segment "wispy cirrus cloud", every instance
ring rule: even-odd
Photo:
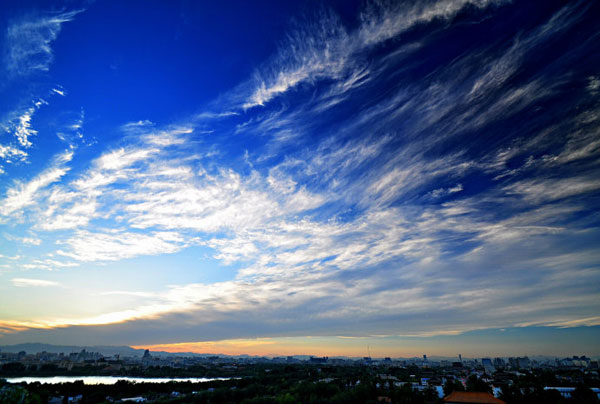
[[[92,232],[79,231],[65,243],[70,247],[71,251],[57,250],[57,254],[77,260],[85,262],[94,261],[109,261],[120,260],[142,255],[153,255],[177,252],[186,246],[186,242],[181,236],[176,233],[170,232],[157,232],[149,234],[144,234],[128,232],[110,231],[102,233],[98,231]]]
[[[37,11],[9,19],[1,39],[3,51],[0,68],[3,73],[1,83],[3,87],[20,78],[27,77],[35,73],[48,71],[54,57],[53,53],[52,44],[58,36],[64,23],[72,20],[83,10],[63,11],[53,11],[47,12]],[[14,141],[7,143],[0,144],[0,162],[11,164],[18,162],[26,162],[28,157],[27,149],[33,146],[32,138],[39,133],[33,124],[34,115],[41,106],[48,104],[43,98],[35,97],[30,106],[24,106],[23,95],[20,95],[21,100],[17,101],[18,105],[7,116],[3,116],[1,124],[4,130],[14,136]],[[64,96],[66,91],[59,86],[55,86],[46,96],[51,96],[56,94]],[[4,94],[3,98],[10,101],[13,94]],[[0,165],[0,174],[4,173],[4,167]],[[29,93],[24,98],[32,97]]]
[[[30,137],[37,134],[37,132],[31,128],[31,119],[35,109],[33,106],[32,108],[28,109],[25,113],[18,118],[18,122],[15,129],[15,134],[21,146],[26,147],[30,147],[32,144],[28,137]]]
[[[49,271],[60,270],[60,269],[77,267],[80,265],[78,262],[68,261],[61,261],[56,259],[50,258],[45,258],[43,259],[33,259],[27,263],[19,264],[20,268],[28,270],[42,270]]]
[[[291,34],[281,52],[245,83],[211,106],[213,112],[195,115],[183,126],[164,127],[146,119],[123,125],[124,143],[104,150],[75,176],[53,176],[27,194],[25,184],[5,215],[34,207],[33,199],[47,208],[30,214],[36,230],[60,233],[56,254],[70,258],[73,265],[116,262],[143,256],[181,253],[192,246],[206,248],[214,261],[233,268],[231,280],[170,286],[150,294],[122,291],[106,292],[141,299],[126,309],[110,311],[98,316],[47,320],[46,325],[71,325],[75,334],[90,336],[86,325],[104,325],[119,343],[190,340],[283,335],[438,335],[484,328],[532,325],[597,325],[598,287],[596,240],[599,234],[590,197],[596,196],[598,104],[593,98],[575,107],[564,89],[591,95],[590,80],[574,80],[592,42],[586,40],[568,52],[556,51],[551,71],[527,68],[539,50],[557,42],[582,19],[582,3],[566,5],[535,27],[507,34],[493,43],[478,44],[476,51],[463,50],[443,61],[432,62],[427,47],[452,31],[447,23],[466,7],[480,27],[486,6],[497,2],[446,1],[437,3],[379,4],[365,11],[358,27],[350,31],[329,11],[317,24]],[[404,43],[402,34],[431,23],[439,32]],[[424,52],[409,64],[405,55],[419,51]],[[434,71],[419,72],[435,62]],[[229,160],[222,158],[223,153],[236,154]],[[240,149],[228,148],[233,139]]]
[[[5,32],[4,41],[5,45],[4,64],[6,70],[9,74],[22,76],[41,71],[47,71],[53,59],[51,44],[58,36],[64,23],[71,20],[83,10],[75,10],[58,13],[44,13],[26,16],[10,22]]]
[[[37,98],[30,102],[30,107],[18,107],[14,110],[5,116],[3,121],[0,125],[6,133],[12,135],[13,139],[4,145],[0,144],[0,162],[11,164],[27,162],[29,156],[27,150],[32,148],[33,144],[32,138],[38,135],[38,130],[34,128],[33,123],[34,114],[43,106],[49,105],[48,101],[42,98]],[[60,139],[68,142],[72,148],[75,142],[73,142],[73,138],[82,139],[83,135],[81,129],[83,124],[84,114],[82,109],[79,117],[75,122],[68,125],[65,129],[65,133],[60,132],[56,134]],[[49,95],[58,94],[58,90],[54,89]]]
[[[34,114],[42,105],[47,104],[46,100],[40,99],[33,102],[33,105],[23,110],[14,111],[7,119],[7,121],[2,123],[3,128],[7,133],[11,133],[15,139],[10,144],[4,145],[0,144],[0,161],[8,164],[27,161],[28,154],[25,150],[32,146],[32,142],[30,138],[34,136],[38,133],[32,126],[32,118]]]
[[[583,176],[557,179],[529,180],[524,180],[516,182],[507,187],[506,191],[510,193],[515,193],[521,195],[525,199],[534,202],[544,202],[571,197],[571,196],[580,195],[600,189],[600,180]]]
[[[55,157],[50,167],[29,181],[22,183],[17,183],[8,189],[5,197],[1,199],[0,206],[0,215],[5,219],[9,216],[22,214],[23,209],[33,205],[40,196],[39,192],[43,190],[51,184],[56,182],[70,170],[66,165],[73,157],[73,151],[67,151]]]
[[[255,73],[254,86],[244,85],[252,88],[251,93],[242,105],[243,109],[262,106],[267,102],[304,82],[312,83],[316,80],[329,79],[340,80],[347,83],[338,88],[346,91],[368,79],[363,67],[356,65],[360,53],[395,37],[419,24],[425,24],[433,21],[450,19],[467,6],[484,8],[492,4],[501,4],[505,1],[493,0],[446,0],[448,1],[407,3],[371,2],[360,15],[360,27],[352,32],[348,32],[336,16],[324,9],[315,23],[305,23],[290,33],[279,54],[264,67]]]

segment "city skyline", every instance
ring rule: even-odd
[[[367,356],[331,355],[292,353],[252,354],[245,350],[240,353],[209,352],[193,352],[184,350],[184,343],[170,350],[160,350],[158,346],[154,347],[104,346],[70,346],[36,343],[22,343],[20,344],[0,346],[0,359],[3,363],[26,362],[37,361],[41,363],[63,359],[76,362],[92,360],[96,363],[105,364],[101,359],[125,360],[130,359],[138,361],[185,359],[184,358],[213,361],[238,361],[251,360],[279,363],[288,361],[301,362],[306,361],[313,364],[326,363],[337,365],[350,364],[367,365],[372,364],[387,364],[391,361],[398,361],[415,364],[421,367],[459,367],[458,363],[467,366],[485,366],[510,367],[513,371],[520,367],[525,368],[556,367],[596,370],[600,356],[589,356],[584,354],[563,356],[549,355],[520,355],[516,354],[504,355],[464,355],[460,353],[453,355],[431,355],[427,354],[403,356],[371,356],[371,349],[367,347]],[[253,344],[248,341],[236,346],[242,349]]]
[[[127,345],[132,347],[260,355],[376,356],[463,355],[600,355],[600,99],[599,4],[592,2],[535,1],[526,4],[501,0],[364,1],[194,3],[146,1],[17,2],[0,9],[1,44],[0,85],[0,345],[35,342],[65,345]]]

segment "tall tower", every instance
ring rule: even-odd
[[[459,360],[462,364],[462,356],[463,355],[459,354]]]

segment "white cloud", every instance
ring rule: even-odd
[[[100,157],[96,162],[97,165],[100,170],[113,171],[118,171],[139,161],[147,159],[151,154],[155,153],[158,149],[132,149],[128,150],[122,149],[118,149]]]
[[[594,95],[597,94],[600,89],[600,80],[599,78],[594,76],[589,76],[588,81],[587,90]]]
[[[193,129],[189,127],[179,127],[147,134],[146,134],[143,140],[149,144],[154,145],[161,147],[173,146],[182,144],[188,140],[186,136],[192,133]]]
[[[0,145],[0,158],[10,163],[15,160],[19,161],[23,161],[28,155],[26,152],[18,148],[8,145]]]
[[[127,133],[136,133],[141,130],[147,130],[148,127],[152,127],[155,125],[152,121],[148,120],[140,120],[133,122],[129,122],[121,126],[121,130]]]
[[[261,71],[256,73],[255,81],[257,85],[252,91],[248,99],[244,101],[242,108],[246,109],[265,104],[266,102],[305,81],[313,81],[326,77],[335,77],[342,72],[345,66],[345,60],[348,56],[348,38],[344,28],[335,15],[329,12],[323,12],[320,22],[304,26],[289,34],[286,44],[282,47],[279,55]]]
[[[11,281],[15,287],[63,287],[60,283],[53,281],[43,280],[39,279],[19,278],[13,278]]]
[[[85,112],[83,108],[78,112],[71,112],[66,120],[67,121],[56,133],[58,138],[69,145],[69,147],[74,148],[79,144],[84,144],[89,145],[93,143],[85,140],[83,132],[83,128],[85,119]]]
[[[416,25],[438,19],[450,19],[469,4],[482,9],[492,4],[505,3],[498,0],[443,0],[432,3],[416,3],[408,6],[404,3],[391,4],[380,2],[372,3],[361,16],[361,24],[355,32],[347,32],[342,24],[335,15],[327,11],[322,12],[319,23],[313,25],[307,24],[288,35],[287,42],[281,47],[279,55],[256,74],[251,93],[241,107],[245,109],[263,105],[275,97],[305,82],[311,83],[324,78],[339,79],[346,76],[346,84],[339,89],[344,92],[366,79],[366,71],[361,65],[356,66],[358,54],[391,38],[395,37]]]
[[[55,157],[53,164],[48,168],[28,182],[24,183],[18,183],[8,189],[5,197],[0,202],[0,216],[8,216],[19,212],[26,207],[34,204],[38,196],[38,192],[63,177],[69,170],[65,165],[72,159],[73,151],[67,151]]]
[[[55,259],[48,258],[44,259],[35,259],[27,263],[24,263],[19,265],[21,268],[30,270],[33,269],[39,269],[48,271],[52,271],[58,268],[69,268],[78,267],[80,263],[72,262],[59,261]]]
[[[12,163],[16,161],[25,161],[28,155],[24,150],[32,146],[31,137],[37,135],[38,132],[32,128],[31,120],[36,110],[42,105],[47,104],[45,100],[39,100],[34,102],[32,106],[24,110],[15,111],[9,115],[8,122],[3,124],[4,128],[7,132],[12,133],[16,139],[16,145],[0,145],[0,158],[8,163]]]
[[[8,72],[13,75],[25,75],[39,71],[47,71],[53,59],[53,55],[51,44],[58,36],[64,23],[72,20],[81,10],[73,11],[56,14],[50,14],[31,16],[18,20],[14,20],[9,23],[6,30],[5,39],[5,65]]]
[[[234,116],[238,116],[241,114],[238,112],[231,111],[219,112],[215,112],[205,111],[195,116],[195,118],[200,120],[225,118]]]
[[[434,190],[430,193],[433,198],[437,198],[455,193],[459,192],[463,190],[463,188],[462,184],[457,184],[456,186],[448,188],[438,188]]]
[[[32,144],[28,137],[30,137],[37,134],[37,132],[31,128],[31,119],[33,114],[35,110],[33,106],[18,118],[18,123],[15,129],[15,135],[22,147],[30,147]]]
[[[368,5],[361,16],[361,23],[358,36],[363,46],[371,46],[385,41],[394,37],[416,25],[430,22],[437,19],[451,19],[460,11],[469,5],[479,8],[484,8],[492,4],[501,4],[507,1],[489,0],[441,0],[433,2],[406,2],[390,3],[382,1],[377,1]]]
[[[63,243],[69,247],[69,251],[57,250],[57,254],[79,261],[89,262],[98,261],[112,261],[125,259],[142,255],[155,255],[176,252],[186,247],[187,243],[183,237],[174,232],[155,232],[143,234],[139,233],[115,231],[111,232],[101,232],[77,231],[74,236]]]
[[[18,109],[9,114],[6,122],[1,123],[5,131],[13,134],[16,139],[16,143],[12,145],[4,145],[0,144],[0,159],[8,163],[13,163],[16,161],[25,162],[29,154],[24,150],[29,148],[33,145],[31,138],[39,133],[32,126],[32,119],[37,109],[44,105],[48,104],[44,99],[38,99],[37,101],[33,101],[33,105],[25,109]]]
[[[6,234],[5,237],[10,240],[16,241],[25,244],[39,246],[42,242],[42,240],[36,237],[18,237]]]
[[[96,202],[92,199],[91,199],[76,203],[57,214],[53,211],[44,212],[48,219],[38,225],[41,229],[53,231],[55,230],[80,228],[88,224],[90,220],[96,216]]]
[[[131,291],[110,291],[106,292],[102,292],[98,294],[102,296],[121,295],[127,296],[144,297],[155,297],[156,293],[149,292]]]
[[[556,179],[530,179],[517,182],[506,187],[506,192],[519,194],[526,200],[535,203],[547,202],[591,192],[600,189],[600,180],[581,176],[577,177]]]

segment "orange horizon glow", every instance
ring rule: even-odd
[[[334,337],[286,337],[280,338],[235,339],[227,340],[139,345],[131,345],[136,349],[147,349],[151,351],[163,351],[175,353],[183,353],[188,352],[202,354],[244,355],[257,356],[292,356],[296,355],[317,356],[335,356],[362,357],[370,355],[377,357],[384,357],[388,356],[401,357],[413,356],[414,349],[403,350],[398,347],[384,346],[368,346],[373,342],[360,338]]]

